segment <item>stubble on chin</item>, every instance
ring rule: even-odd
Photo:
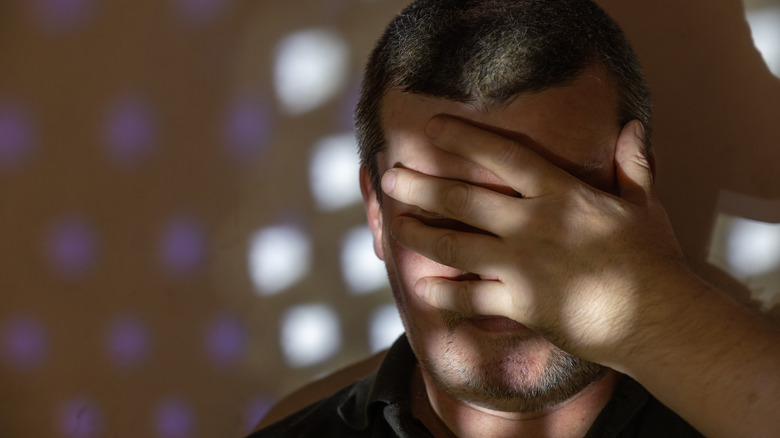
[[[489,409],[511,412],[538,412],[546,410],[571,398],[604,374],[605,368],[597,364],[585,361],[561,350],[541,338],[522,335],[510,335],[486,338],[474,351],[459,343],[458,329],[466,321],[461,314],[441,310],[441,316],[448,330],[442,340],[445,346],[439,357],[418,356],[422,368],[434,381],[438,388],[453,398]]]
[[[432,333],[417,333],[408,313],[407,295],[403,293],[393,267],[387,263],[390,284],[402,319],[407,330],[407,336],[423,371],[432,378],[437,387],[449,396],[484,408],[508,412],[540,412],[567,400],[604,375],[606,368],[571,355],[546,342],[542,338],[512,335],[496,338],[486,338],[479,350],[488,352],[490,357],[471,357],[458,342],[458,328],[466,322],[462,314],[445,310],[438,310],[438,316],[444,323],[447,331],[440,340],[446,346],[440,351],[418,351],[418,337],[432,336]],[[543,364],[529,360],[528,351],[539,348],[540,343],[549,344],[549,352]]]

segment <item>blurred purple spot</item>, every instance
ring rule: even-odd
[[[232,365],[241,360],[246,350],[247,342],[247,336],[245,327],[238,318],[231,316],[220,316],[213,321],[207,336],[207,346],[211,357],[216,364],[223,366],[227,366]]]
[[[161,262],[170,274],[177,275],[185,275],[191,273],[200,267],[205,256],[205,238],[203,229],[198,221],[191,217],[183,216],[170,220],[165,226],[163,231],[160,249]]]
[[[238,162],[243,162],[257,156],[265,149],[270,131],[270,112],[267,106],[250,98],[244,97],[235,100],[229,109],[226,119],[224,132],[225,142],[229,147],[231,153]]]
[[[338,113],[338,125],[344,130],[352,130],[354,127],[354,119],[353,114],[359,100],[360,90],[360,81],[356,80],[347,90],[342,101],[340,110]]]
[[[36,12],[43,25],[47,30],[57,32],[66,32],[74,30],[83,25],[92,14],[93,4],[93,0],[35,0]]]
[[[274,404],[274,400],[269,397],[263,397],[261,396],[251,401],[246,411],[246,433],[253,431],[258,424],[265,416]]]
[[[156,424],[157,435],[163,438],[183,438],[191,436],[194,431],[193,416],[188,407],[181,401],[174,399],[163,400],[157,407]]]
[[[97,245],[94,230],[84,219],[78,216],[67,216],[57,221],[51,228],[47,247],[49,259],[56,271],[66,278],[75,279],[83,276],[93,267]]]
[[[101,432],[102,427],[100,415],[94,404],[90,401],[84,398],[77,398],[63,405],[60,414],[60,425],[63,435],[69,438],[90,438],[98,436]]]
[[[145,326],[141,321],[134,317],[128,316],[123,316],[114,321],[109,329],[108,336],[108,348],[111,355],[119,367],[127,369],[136,367],[144,362],[148,355],[149,344],[148,337],[148,332]]]
[[[33,131],[31,123],[24,110],[7,102],[0,102],[0,170],[15,168],[20,166],[26,162],[30,155],[33,142]]]
[[[226,6],[227,0],[175,0],[176,7],[182,20],[188,24],[197,25],[213,20],[222,13]]]
[[[43,326],[36,320],[30,317],[24,316],[15,316],[4,323],[2,332],[3,352],[6,361],[14,368],[20,371],[27,371],[42,364],[47,354],[47,337]]]
[[[127,167],[135,165],[148,156],[156,137],[156,125],[149,105],[139,98],[133,97],[123,97],[117,101],[109,111],[106,129],[106,143],[110,157],[118,165]]]

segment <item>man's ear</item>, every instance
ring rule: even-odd
[[[360,171],[360,184],[363,201],[366,212],[367,221],[373,236],[373,240],[374,250],[377,256],[380,260],[384,260],[382,240],[382,218],[381,209],[378,198],[378,194],[374,186],[368,171],[365,167],[361,166]]]

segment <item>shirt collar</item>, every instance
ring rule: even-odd
[[[408,342],[406,335],[402,335],[390,348],[378,369],[356,383],[352,388],[346,399],[338,408],[338,413],[345,423],[354,429],[362,430],[368,427],[377,409],[391,408],[385,412],[385,416],[392,414],[392,418],[387,418],[388,423],[400,422],[402,417],[410,410],[410,384],[417,361]]]

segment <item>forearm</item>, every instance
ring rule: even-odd
[[[615,367],[635,378],[660,400],[708,437],[768,437],[780,434],[780,332],[775,325],[691,273],[680,272],[659,282],[648,292],[659,299],[652,309],[646,309],[638,319],[636,329],[621,361]]]

